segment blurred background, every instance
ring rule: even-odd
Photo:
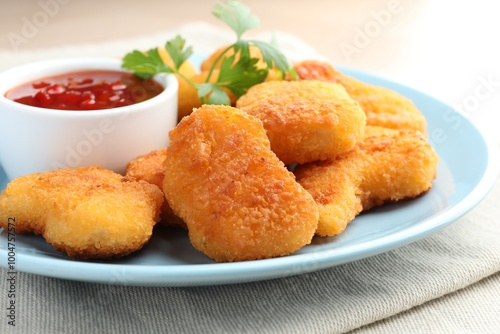
[[[464,1],[440,0],[322,0],[293,1],[278,0],[242,0],[262,21],[260,31],[285,31],[298,37],[310,45],[335,65],[349,66],[381,75],[424,91],[462,109],[473,118],[483,121],[492,117],[498,117],[500,106],[500,21],[497,17],[496,2],[488,0]],[[74,45],[102,43],[118,39],[136,38],[170,30],[190,22],[203,21],[225,29],[223,24],[210,14],[215,0],[189,0],[179,1],[143,0],[134,2],[115,0],[0,0],[0,52],[4,57],[15,57],[16,53],[55,47],[68,47]],[[488,94],[477,95],[484,85]]]

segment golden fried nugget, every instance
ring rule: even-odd
[[[421,133],[411,130],[396,130],[379,127],[367,126],[365,130],[365,137],[354,150],[339,157],[332,161],[312,163],[299,166],[294,171],[298,182],[311,193],[319,207],[320,217],[316,234],[322,236],[331,236],[340,234],[353,219],[362,211],[390,202],[416,197],[429,190],[436,175],[438,159],[437,155]]]
[[[351,150],[362,136],[366,118],[364,113],[357,102],[352,99],[341,85],[327,82],[303,80],[304,81],[274,81],[258,84],[249,89],[247,93],[237,100],[236,107],[260,119],[263,123],[270,141],[272,149],[285,164],[302,163],[330,159],[338,155]]]
[[[159,212],[163,199],[163,194],[157,187],[142,181],[131,181],[116,173],[99,167],[83,167],[72,169],[62,169],[22,176],[10,182],[0,196],[0,224],[6,224],[8,217],[14,217],[16,222],[16,232],[41,234],[49,244],[73,257],[83,259],[98,259],[125,256],[141,248],[151,238],[153,226],[159,219]]]
[[[300,79],[307,80],[319,80],[338,83],[344,86],[349,95],[355,100],[358,101],[365,112],[367,117],[366,124],[369,125],[397,129],[412,129],[425,133],[426,129],[426,121],[424,116],[417,108],[412,101],[392,90],[386,88],[365,83],[343,74],[336,70],[328,63],[317,61],[305,61],[293,65]]]
[[[182,120],[177,127],[170,132],[170,140],[165,161],[165,177],[163,189],[169,203],[174,212],[186,222],[190,240],[194,247],[216,261],[236,261],[268,258],[290,254],[310,243],[316,229],[318,218],[317,206],[310,194],[299,185],[292,174],[270,149],[270,145],[261,121],[237,109],[227,106],[204,105]]]
[[[128,163],[125,176],[132,179],[138,180],[142,180],[155,185],[161,189],[163,188],[163,184],[165,172],[164,161],[166,157],[166,148],[158,150],[155,150],[143,155],[139,156]],[[167,201],[165,200],[161,208],[160,219],[161,217],[160,223],[167,226],[176,226],[186,228],[185,223],[179,217],[174,214]]]

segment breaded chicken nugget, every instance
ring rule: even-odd
[[[292,174],[270,149],[269,141],[259,120],[237,109],[227,106],[204,105],[182,120],[177,127],[170,132],[170,140],[165,161],[165,177],[163,189],[169,203],[174,212],[186,222],[190,240],[194,247],[216,261],[236,261],[262,259],[290,254],[310,243],[316,229],[318,218],[317,206],[310,194],[299,185]]]
[[[15,217],[17,233],[31,233],[40,234],[58,250],[64,252],[73,257],[83,259],[98,259],[124,256],[141,248],[151,238],[153,226],[159,218],[159,212],[163,199],[163,194],[157,187],[145,182],[131,181],[111,171],[96,167],[84,167],[72,169],[62,169],[22,176],[10,182],[0,196],[0,224],[6,224],[8,217]]]
[[[390,202],[416,197],[430,189],[436,176],[438,157],[421,133],[411,130],[397,130],[371,126],[367,126],[365,130],[365,137],[354,150],[331,161],[314,163],[298,166],[294,172],[299,183],[312,194],[319,207],[320,217],[316,234],[322,236],[331,236],[339,234],[344,231],[345,227],[362,211]]]
[[[318,61],[305,61],[293,65],[300,79],[307,80],[319,80],[338,83],[344,86],[349,95],[355,100],[358,101],[365,112],[367,117],[366,124],[369,125],[397,129],[412,129],[425,133],[426,129],[426,121],[423,115],[416,107],[411,100],[391,90],[386,88],[365,83],[343,74],[336,70],[330,64]]]
[[[362,136],[366,118],[364,113],[357,102],[350,98],[341,85],[326,82],[305,80],[301,81],[274,81],[258,84],[249,89],[247,93],[237,100],[236,107],[260,119],[263,123],[270,141],[272,149],[285,164],[302,163],[330,159],[338,155],[351,150]]]
[[[155,185],[162,189],[165,173],[164,161],[166,157],[166,148],[158,150],[155,150],[143,155],[141,155],[128,163],[125,176],[131,179],[142,180]],[[167,226],[176,226],[186,228],[185,222],[174,214],[167,201],[165,200],[161,208],[160,219],[161,217],[160,223]]]

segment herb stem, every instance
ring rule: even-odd
[[[176,70],[175,71],[174,73],[187,82],[187,83],[196,88],[197,84],[189,78],[184,75],[180,72]]]
[[[234,44],[233,44],[231,45],[230,45],[219,54],[213,63],[210,69],[206,79],[205,81],[210,83],[210,79],[213,73],[214,72],[219,61],[223,59],[225,54],[234,47]]]

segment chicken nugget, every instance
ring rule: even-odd
[[[302,81],[272,81],[259,84],[249,89],[247,93],[237,100],[236,107],[260,119],[263,123],[270,141],[272,149],[285,164],[302,163],[330,159],[338,155],[351,150],[362,136],[366,118],[364,113],[357,102],[350,98],[343,87],[338,84],[312,80]]]
[[[318,218],[317,206],[311,195],[296,182],[294,177],[272,151],[261,121],[237,109],[227,106],[204,105],[182,120],[177,127],[170,132],[170,140],[165,161],[164,193],[173,211],[186,222],[190,240],[194,247],[216,261],[238,261],[268,258],[290,254],[310,243],[316,229]]]
[[[366,122],[367,125],[378,126],[396,129],[412,129],[425,133],[426,129],[426,121],[424,116],[411,100],[390,89],[365,83],[341,73],[328,63],[310,60],[301,62],[293,65],[300,79],[305,80],[318,80],[338,83],[344,86],[349,95],[355,100],[359,102],[367,117]]]
[[[69,168],[22,176],[10,182],[0,196],[0,224],[6,229],[7,217],[14,217],[16,224],[15,228],[17,233],[31,233],[40,234],[59,251],[64,252],[73,257],[83,259],[97,259],[121,257],[140,249],[151,238],[153,226],[159,219],[159,212],[164,196],[158,187],[142,181],[131,181],[116,173],[99,167],[82,167],[73,169]]]
[[[416,197],[426,192],[432,187],[432,183],[436,176],[438,157],[433,149],[427,142],[425,136],[418,132],[411,130],[397,130],[371,126],[367,126],[365,130],[365,136],[355,149],[331,161],[314,163],[298,166],[294,171],[298,182],[311,193],[319,207],[320,217],[316,234],[322,236],[333,236],[341,233],[352,220],[361,212],[386,203]]]
[[[143,155],[141,155],[128,163],[125,176],[132,179],[138,180],[142,180],[155,185],[162,189],[165,173],[164,161],[166,157],[166,148],[158,150],[155,150]],[[179,217],[174,214],[167,201],[165,200],[161,208],[160,217],[161,218],[160,223],[166,226],[176,226],[186,228],[185,223]]]

